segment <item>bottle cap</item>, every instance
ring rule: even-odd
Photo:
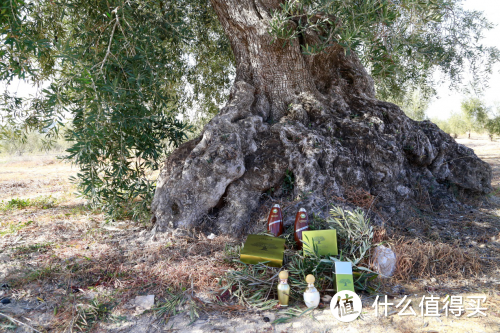
[[[281,271],[279,274],[279,278],[283,280],[288,278],[288,271]]]
[[[309,284],[313,284],[315,281],[315,277],[312,275],[310,274],[306,276],[306,282]]]

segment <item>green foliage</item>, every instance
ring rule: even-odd
[[[221,289],[221,293],[228,292],[233,296],[237,298],[239,303],[243,305],[262,310],[268,310],[274,308],[278,303],[276,289],[279,269],[267,267],[263,264],[250,265],[243,263],[238,260],[234,260],[239,266],[239,270],[229,270],[220,283],[225,282]]]
[[[500,104],[497,104],[494,108],[490,108],[489,111],[489,118],[486,120],[485,129],[487,131],[488,135],[493,142],[494,137],[496,136],[500,136]]]
[[[47,1],[14,1],[4,6],[6,15],[2,16],[1,38],[13,36],[12,27],[23,32],[24,40],[14,38],[20,50],[7,46],[0,61],[4,80],[29,76],[34,83],[46,82],[34,98],[26,99],[6,94],[3,97],[4,123],[17,130],[16,136],[29,129],[35,129],[45,133],[49,146],[60,135],[59,128],[65,124],[64,118],[69,115],[71,126],[64,136],[72,144],[66,157],[78,165],[81,171],[74,180],[78,182],[80,193],[91,201],[92,207],[102,207],[113,216],[128,214],[136,216],[147,211],[155,185],[148,175],[160,166],[169,150],[178,146],[194,128],[182,119],[187,110],[195,106],[205,115],[214,114],[218,106],[224,102],[233,70],[232,54],[213,11],[203,0],[170,2],[144,0],[131,2],[122,0],[99,0],[93,1],[69,0],[57,2]],[[10,59],[17,57],[20,52],[28,64],[19,72],[8,71]]]
[[[29,221],[21,223],[13,224],[11,223],[6,229],[0,230],[0,236],[3,236],[9,234],[13,234],[25,227],[30,225],[34,222],[31,220],[29,220]]]
[[[339,250],[343,255],[345,257],[355,265],[363,261],[372,246],[373,232],[373,227],[371,226],[369,218],[367,218],[362,210],[358,209],[354,211],[345,210],[340,207],[333,206],[330,212],[330,216],[327,220],[331,225],[330,227],[337,230],[338,238],[341,240]]]
[[[444,120],[437,118],[431,118],[430,121],[438,126],[441,130],[445,132],[445,133],[452,134],[451,127],[449,121],[450,120]]]
[[[12,155],[22,155],[28,153],[34,153],[43,151],[62,152],[69,147],[69,143],[62,138],[59,138],[49,143],[45,140],[45,136],[37,131],[33,130],[23,131],[13,128],[7,125],[0,129],[1,131],[0,137],[2,138],[0,141],[0,153],[4,153]]]
[[[56,203],[56,199],[51,196],[38,196],[40,197],[23,199],[21,198],[14,198],[10,200],[5,202],[2,200],[0,203],[0,210],[4,210],[23,209],[30,207],[41,209],[46,209],[54,207]]]
[[[463,115],[458,113],[452,113],[449,119],[448,124],[449,122],[449,127],[450,133],[452,133],[456,135],[460,135],[466,133],[467,129],[467,124],[465,120],[463,119]]]
[[[183,294],[174,294],[167,290],[166,295],[165,301],[158,305],[153,311],[158,317],[167,317],[174,316],[181,311],[178,310],[182,307],[186,300]]]
[[[97,300],[98,299],[93,299],[90,304],[86,305],[80,304],[78,308],[77,317],[74,323],[74,327],[80,331],[90,332],[96,323],[100,321],[105,321],[110,317],[113,304],[109,303],[103,303]]]
[[[37,27],[40,22],[33,20],[31,15],[37,8],[37,2],[28,0],[11,0],[9,1],[2,1],[0,5],[0,39],[2,42],[0,45],[0,80],[9,82],[16,78],[24,79],[27,78],[32,78],[36,80],[46,78],[48,73],[51,72],[54,63],[50,56],[50,51],[51,47],[50,42],[41,32]],[[53,21],[50,28],[52,28],[59,23]]]
[[[39,253],[43,253],[48,252],[51,248],[52,243],[48,242],[44,243],[25,245],[17,247],[16,246],[14,253],[17,255],[24,255],[37,252]]]
[[[88,198],[94,207],[103,207],[112,216],[121,215],[120,208],[139,199],[136,205],[146,210],[154,189],[154,182],[147,177],[148,170],[158,169],[170,144],[176,148],[186,137],[186,132],[191,128],[176,118],[177,84],[181,68],[171,66],[180,58],[179,49],[175,47],[183,38],[186,31],[175,31],[175,25],[179,18],[175,11],[163,16],[158,4],[146,1],[143,6],[115,1],[113,5],[100,0],[92,6],[78,1],[66,8],[70,29],[66,44],[62,45],[63,65],[67,67],[61,80],[46,90],[46,101],[65,100],[73,115],[73,128],[67,133],[67,140],[74,142],[66,157],[79,165],[81,171],[77,176],[81,194]]]
[[[301,309],[297,307],[287,307],[284,312],[280,312],[280,315],[285,315],[281,317],[276,319],[271,323],[274,324],[281,324],[286,323],[295,318],[298,318],[309,313],[310,313],[312,318],[312,311],[314,311],[314,308],[308,308],[304,310]]]
[[[430,99],[432,93],[431,89],[427,89],[427,91],[422,91],[421,87],[411,91],[397,99],[388,98],[388,100],[396,104],[398,104],[408,117],[412,118],[413,120],[422,121],[426,119],[426,111],[429,105]]]
[[[173,293],[167,289],[165,300],[156,307],[152,309],[157,317],[161,317],[164,321],[168,321],[169,318],[181,312],[183,308],[188,307],[189,314],[190,318],[190,322],[188,326],[195,322],[199,317],[199,313],[201,310],[201,308],[189,294],[188,296],[188,292],[180,293]]]
[[[3,315],[0,319],[0,328],[4,330],[6,332],[12,331],[13,333],[18,327],[15,321],[11,320],[10,317],[3,317]]]
[[[494,136],[500,136],[500,116],[497,116],[493,118],[488,120],[485,126],[485,130],[486,129],[491,140],[493,140]]]
[[[317,54],[336,42],[344,47],[347,53],[354,51],[360,55],[361,59],[375,80],[378,94],[381,98],[401,101],[418,87],[427,93],[433,93],[433,73],[437,69],[447,75],[457,87],[464,71],[469,70],[474,76],[475,87],[479,88],[482,78],[491,73],[493,64],[499,59],[499,50],[493,47],[486,47],[480,42],[484,31],[493,27],[480,12],[466,11],[462,8],[459,0],[435,0],[429,1],[413,0],[397,1],[375,0],[287,0],[281,5],[281,9],[274,12],[271,30],[277,40],[287,43],[305,36],[312,31],[319,33],[319,41],[302,44],[304,54]]]
[[[2,202],[2,210],[17,209],[23,209],[30,206],[30,202],[29,199],[17,199],[15,198],[10,200],[4,204],[3,199]]]
[[[482,133],[485,125],[488,119],[488,110],[482,101],[478,98],[471,98],[464,100],[461,104],[462,118],[464,122],[465,131],[470,133],[473,131],[477,133]]]
[[[472,132],[479,133],[486,131],[492,140],[495,135],[500,135],[500,107],[497,107],[496,111],[492,108],[486,106],[482,100],[476,97],[472,97],[465,100],[461,103],[461,112],[459,113],[453,112],[448,120],[433,120],[441,129],[447,133],[452,134],[456,137],[463,134]]]

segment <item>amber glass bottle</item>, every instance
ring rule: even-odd
[[[304,208],[300,208],[296,216],[294,226],[294,238],[296,242],[299,249],[302,249],[302,232],[309,229],[309,225],[308,216],[306,211]]]
[[[280,206],[276,203],[272,208],[268,218],[268,231],[276,237],[280,236],[284,231],[283,224],[282,216],[282,212]]]

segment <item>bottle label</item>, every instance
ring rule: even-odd
[[[274,224],[282,222],[280,221],[282,220],[279,220],[275,221],[271,223],[269,223],[269,227],[270,226]]]
[[[300,228],[295,231],[296,233],[307,229],[309,228],[309,226],[305,226],[301,228]]]

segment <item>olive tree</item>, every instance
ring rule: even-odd
[[[283,195],[283,179],[294,179],[293,196],[310,208],[332,197],[344,197],[348,187],[359,187],[378,197],[377,204],[388,214],[397,214],[399,202],[410,203],[415,197],[414,185],[445,190],[452,183],[470,192],[489,192],[490,172],[488,165],[477,158],[472,151],[463,149],[431,123],[411,121],[396,105],[384,101],[403,101],[411,91],[433,92],[433,73],[437,68],[457,83],[467,69],[483,82],[498,58],[498,49],[483,46],[480,37],[491,26],[479,12],[465,11],[456,0],[365,0],[179,0],[90,0],[33,1],[14,0],[2,3],[0,75],[4,81],[28,77],[34,82],[51,83],[33,98],[25,100],[4,93],[4,120],[31,128],[40,128],[55,135],[65,116],[73,122],[67,138],[72,144],[67,156],[81,167],[78,179],[82,193],[96,205],[106,205],[111,209],[142,197],[146,206],[154,193],[151,210],[158,230],[207,224],[218,230],[246,232],[265,195],[277,199]],[[180,145],[188,136],[192,111],[207,122],[191,140]],[[158,169],[168,155],[156,184],[147,171]],[[452,198],[434,201],[447,206]]]

